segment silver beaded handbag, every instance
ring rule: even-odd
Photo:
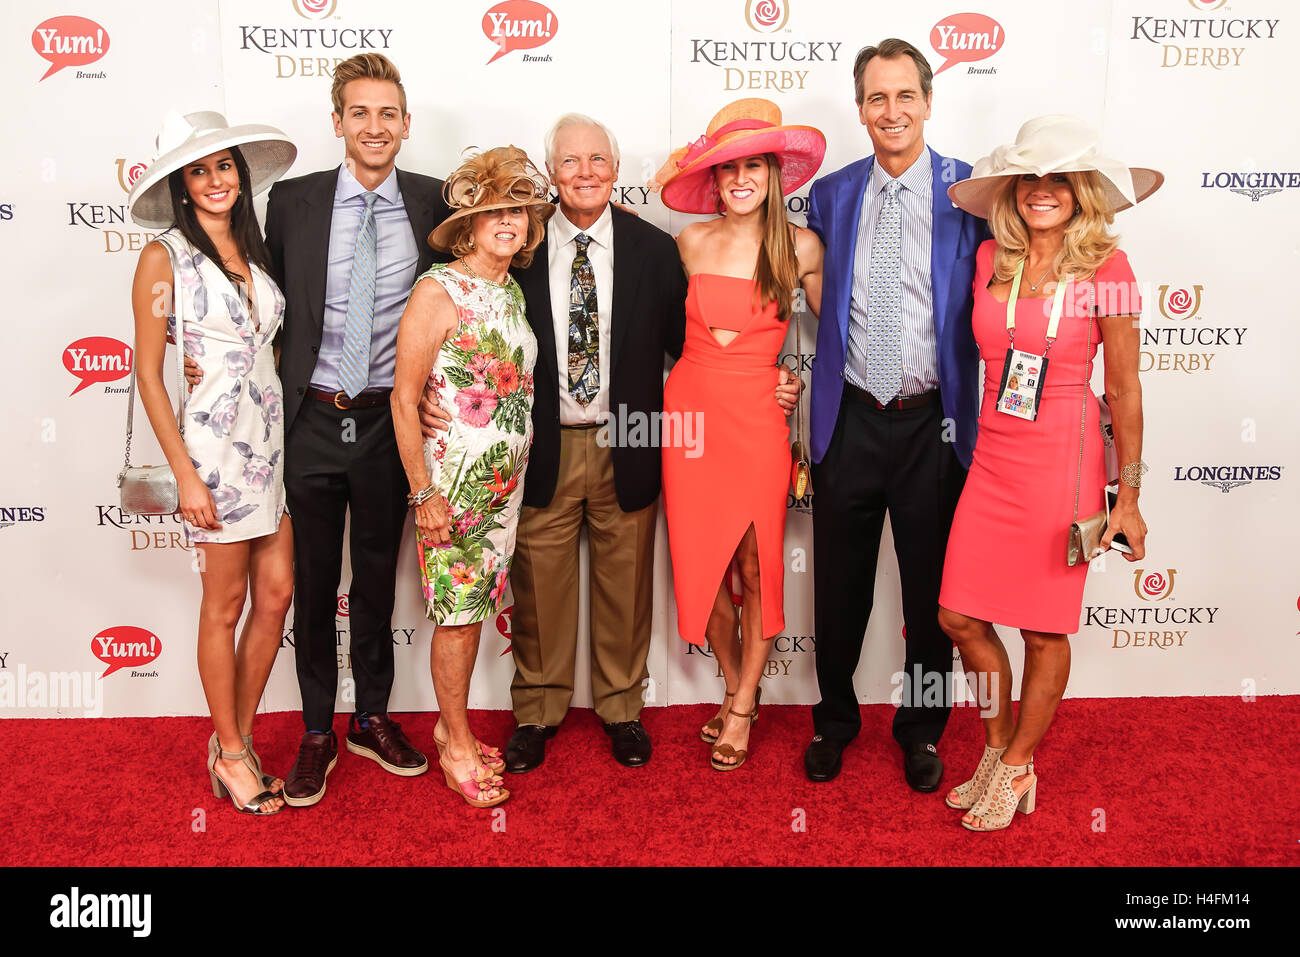
[[[131,514],[164,515],[176,513],[179,509],[179,496],[178,485],[170,465],[131,466],[131,443],[133,431],[133,414],[135,398],[136,364],[133,352],[129,390],[124,465],[117,477],[122,511]],[[184,438],[184,407],[187,390],[184,373],[184,323],[180,314],[176,312],[177,414],[177,427]],[[173,277],[173,290],[176,285]]]

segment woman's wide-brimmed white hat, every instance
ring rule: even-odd
[[[150,163],[133,186],[128,199],[129,213],[135,222],[147,228],[163,228],[173,225],[174,218],[167,178],[171,173],[198,159],[224,149],[238,146],[249,168],[253,195],[268,188],[287,171],[296,158],[297,148],[280,129],[266,125],[250,124],[230,127],[222,113],[203,111],[182,115],[172,109],[166,116],[155,140],[155,149]]]
[[[1030,119],[1020,129],[1014,143],[1002,145],[976,163],[970,177],[950,186],[947,193],[954,204],[980,218],[988,219],[994,200],[1008,177],[1030,174],[1041,176],[1051,173],[1095,171],[1100,174],[1104,190],[1114,213],[1132,206],[1155,193],[1164,180],[1164,175],[1154,169],[1127,166],[1121,162],[1098,154],[1096,148],[1100,135],[1080,118],[1068,115],[1053,114]]]

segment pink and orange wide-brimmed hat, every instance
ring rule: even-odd
[[[656,175],[655,181],[662,189],[662,200],[668,208],[687,213],[705,214],[717,212],[719,199],[713,169],[716,165],[748,156],[770,153],[776,154],[780,165],[783,191],[788,195],[808,182],[820,168],[826,149],[825,136],[815,127],[783,124],[780,107],[764,98],[745,98],[728,104],[713,117],[703,135],[687,146],[676,150]]]

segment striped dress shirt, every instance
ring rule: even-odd
[[[901,208],[901,336],[902,382],[900,395],[914,395],[937,388],[939,383],[931,280],[932,204],[932,166],[929,148],[923,148],[919,157],[898,179],[901,186],[898,195]],[[871,243],[885,198],[885,187],[892,178],[877,160],[873,165],[863,197],[855,253],[850,312],[849,340],[845,371],[846,378],[857,387],[865,389],[868,291]]]

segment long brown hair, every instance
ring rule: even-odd
[[[760,303],[776,302],[778,306],[778,316],[787,321],[793,313],[793,295],[798,282],[798,269],[795,248],[786,212],[779,161],[774,153],[765,153],[763,157],[768,167],[768,187],[765,208],[765,227],[754,275]]]
[[[272,271],[270,255],[263,238],[252,199],[253,189],[248,165],[237,145],[229,148],[239,177],[239,192],[231,212],[230,231],[241,256],[250,267],[256,265],[269,275]],[[184,181],[186,166],[172,172],[168,177],[172,209],[176,227],[189,243],[206,256],[234,283],[242,282],[239,276],[225,265],[213,242],[198,221]]]

